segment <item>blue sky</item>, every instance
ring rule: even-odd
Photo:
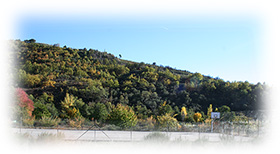
[[[18,23],[17,35],[13,38],[23,40],[33,38],[39,42],[51,44],[59,43],[62,47],[65,45],[74,48],[90,48],[108,52],[117,56],[121,54],[123,59],[139,62],[143,62],[152,64],[154,61],[158,65],[169,66],[175,68],[192,72],[196,72],[213,77],[218,77],[227,81],[248,81],[252,83],[264,82],[260,76],[261,71],[259,68],[261,62],[260,59],[259,43],[258,41],[260,34],[258,22],[251,18],[240,17],[234,18],[224,18],[188,17],[181,16],[171,17],[136,17],[138,18],[128,17],[88,17],[48,17],[24,17]]]

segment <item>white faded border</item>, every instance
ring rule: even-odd
[[[1,1],[0,12],[1,16],[0,41],[0,56],[1,78],[0,82],[1,104],[0,113],[1,131],[1,150],[10,153],[94,153],[98,152],[103,153],[188,153],[193,152],[198,153],[202,152],[213,153],[264,153],[273,150],[278,150],[279,142],[279,122],[280,114],[278,113],[279,107],[279,98],[280,89],[279,70],[280,32],[280,20],[279,16],[280,12],[277,1],[261,0],[194,0],[135,0],[89,0],[85,1],[81,0],[77,1],[40,0],[42,1],[30,0],[21,1],[19,0]],[[8,53],[4,40],[11,39],[17,31],[17,22],[23,14],[32,14],[49,16],[62,15],[66,17],[77,16],[133,16],[137,17],[154,16],[175,16],[186,15],[190,16],[201,15],[217,16],[246,15],[250,15],[258,17],[261,21],[262,25],[262,56],[263,60],[260,68],[264,73],[263,75],[268,83],[273,86],[274,90],[270,99],[269,103],[271,123],[268,136],[262,145],[222,147],[216,146],[186,146],[188,147],[170,145],[166,146],[150,145],[124,144],[116,143],[112,144],[80,145],[73,144],[53,145],[49,146],[43,145],[33,147],[31,146],[25,147],[14,144],[11,135],[8,118],[8,114],[7,110],[10,97],[9,92],[9,78]]]

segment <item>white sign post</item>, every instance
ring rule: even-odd
[[[220,112],[211,112],[211,119],[213,119],[211,122],[211,133],[213,133],[213,124],[215,119],[219,119],[220,117]]]

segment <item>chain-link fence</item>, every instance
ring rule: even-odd
[[[221,115],[221,118],[217,119],[204,120],[203,122],[184,122],[168,123],[163,126],[158,124],[154,119],[139,121],[136,126],[128,128],[122,128],[118,126],[104,123],[99,123],[95,121],[87,121],[76,127],[69,127],[66,122],[60,122],[60,125],[53,127],[38,127],[35,125],[31,126],[22,126],[22,123],[14,123],[13,130],[18,134],[29,134],[35,139],[40,133],[55,134],[61,133],[64,134],[64,140],[79,141],[142,141],[157,138],[161,140],[168,138],[169,141],[196,141],[202,139],[212,141],[221,141],[225,139],[233,139],[233,138],[245,141],[260,137],[264,137],[267,131],[268,121],[265,121],[263,117],[249,118],[244,116],[240,116],[234,119],[232,118],[231,114]]]
[[[168,127],[164,128],[155,127],[150,129],[151,130],[146,130],[147,127],[142,127],[143,129],[142,131],[140,126],[133,127],[125,130],[108,130],[108,128],[115,126],[107,126],[101,127],[93,126],[86,129],[72,129],[72,130],[61,128],[56,128],[48,129],[44,128],[39,129],[35,128],[13,128],[13,130],[16,134],[23,135],[27,135],[33,139],[42,138],[42,136],[52,136],[50,137],[58,136],[65,141],[79,141],[102,142],[134,142],[155,140],[160,141],[170,141],[193,142],[199,142],[203,141],[207,142],[211,142],[238,141],[247,142],[252,141],[257,138],[264,136],[266,128],[266,122],[258,120],[253,120],[245,122],[228,122],[216,120],[212,123],[181,123],[175,128]]]

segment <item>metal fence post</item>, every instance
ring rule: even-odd
[[[130,139],[132,143],[132,130],[131,128],[130,135]]]
[[[20,133],[21,135],[22,124],[23,126],[22,122],[23,124],[23,118],[21,116],[20,121]]]
[[[213,133],[213,131],[214,119],[212,119],[211,122],[211,133]]]
[[[96,133],[97,133],[95,128],[94,133],[94,140],[96,143]]]
[[[257,119],[258,121],[258,138],[259,136],[260,127],[259,129],[260,126],[259,123],[259,119]]]
[[[240,122],[238,120],[238,137],[240,134]]]
[[[57,126],[57,131],[56,135],[58,138],[58,128]]]
[[[231,123],[231,135],[233,135],[234,131],[234,126],[232,121]]]
[[[200,130],[201,132],[200,127],[198,124],[199,134],[199,141],[200,139]]]

